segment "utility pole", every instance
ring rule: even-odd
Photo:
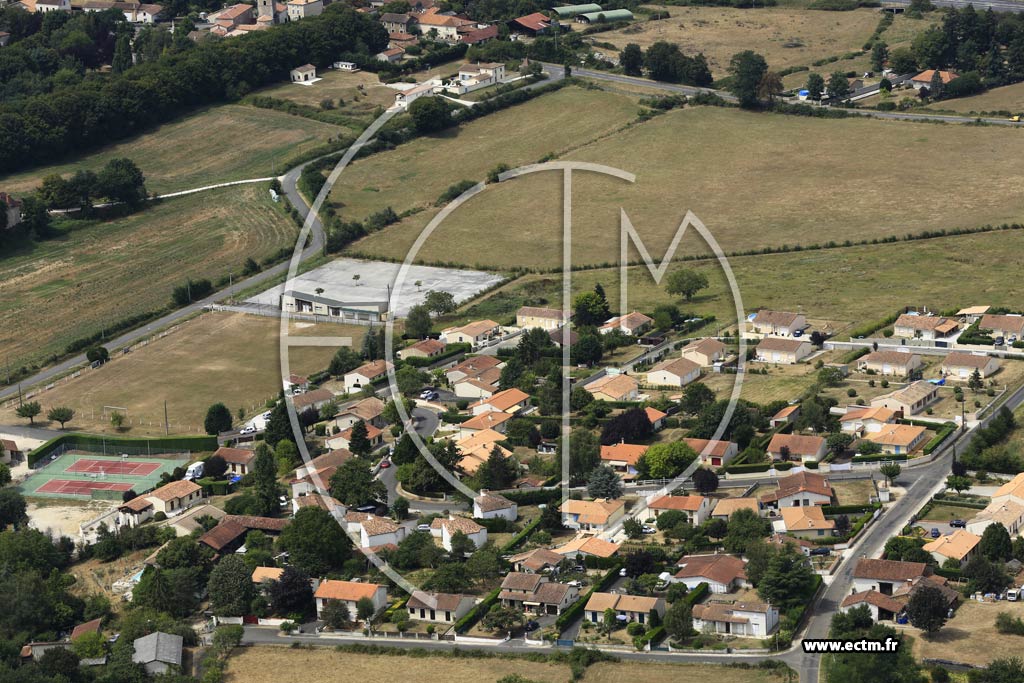
[[[164,399],[164,407],[165,429],[165,435],[169,435],[169,425],[168,418],[167,403]]]

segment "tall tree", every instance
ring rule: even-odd
[[[978,546],[980,554],[993,562],[998,563],[1005,562],[1012,558],[1013,552],[1013,545],[1008,532],[1002,524],[991,524],[985,528]]]
[[[620,53],[620,63],[625,74],[631,76],[641,76],[644,59],[642,51],[639,45],[634,43],[628,43]]]
[[[943,594],[939,588],[927,585],[921,585],[911,595],[906,607],[906,614],[911,624],[915,627],[920,629],[930,636],[942,628],[945,624],[949,607]]]
[[[623,487],[621,479],[617,473],[610,467],[606,465],[602,465],[595,468],[590,474],[587,480],[587,490],[589,495],[594,498],[602,498],[612,500],[621,497],[623,492]]]
[[[510,486],[518,476],[518,469],[514,459],[505,456],[499,446],[495,445],[492,449],[487,460],[481,465],[477,475],[480,488],[500,490]]]
[[[330,490],[333,497],[348,506],[355,507],[377,502],[386,499],[387,492],[382,482],[374,478],[370,464],[364,461],[356,459],[350,459],[342,464],[332,476],[330,480]]]
[[[352,545],[347,535],[330,513],[318,507],[305,507],[298,511],[289,525],[284,528],[277,540],[277,549],[289,552],[289,563],[299,569],[313,576],[339,571],[351,556]]]
[[[132,56],[130,38],[128,31],[121,31],[116,39],[113,59],[111,65],[113,74],[120,74],[132,66]]]
[[[267,421],[264,437],[265,442],[271,447],[275,447],[280,440],[285,439],[294,441],[294,436],[285,402],[281,400],[275,404]]]
[[[405,323],[405,330],[408,335],[420,339],[427,337],[431,330],[433,324],[430,316],[430,312],[426,306],[421,303],[410,308],[407,315]]]
[[[457,305],[453,294],[449,292],[436,290],[428,292],[425,298],[425,304],[429,311],[435,314],[440,315],[451,313],[456,310]]]
[[[310,582],[310,577],[306,572],[295,565],[294,561],[284,568],[279,579],[270,583],[267,590],[273,612],[279,615],[287,615],[295,613],[309,613],[313,606],[313,593]],[[309,557],[304,551],[299,551],[303,564],[310,564]],[[302,525],[314,528],[307,515],[303,515]],[[286,542],[289,548],[295,548],[297,544],[293,543],[287,537]],[[312,563],[321,566],[328,566],[328,563]],[[303,542],[302,547],[307,547],[313,544]],[[305,529],[303,533],[310,533],[313,529]],[[298,513],[302,514],[304,510],[313,508],[305,508]]]
[[[671,295],[678,296],[682,296],[687,302],[692,301],[693,297],[700,291],[707,288],[709,285],[708,277],[699,271],[688,269],[677,269],[670,273],[666,283],[666,292]]]
[[[695,470],[692,476],[694,487],[701,495],[707,495],[717,490],[719,485],[719,479],[716,473],[709,469],[701,467]]]
[[[208,583],[208,591],[212,608],[217,616],[238,617],[249,613],[250,607],[254,592],[251,570],[241,555],[233,554],[222,558],[212,571]]]
[[[216,435],[231,430],[233,421],[233,417],[230,410],[222,403],[217,402],[209,407],[204,420],[204,428],[207,434],[212,435]]]
[[[814,574],[804,555],[792,546],[787,545],[769,559],[760,583],[757,587],[758,593],[761,598],[784,611],[805,603],[809,598],[814,585]]]
[[[279,489],[277,479],[277,470],[273,454],[269,446],[265,442],[256,447],[253,463],[254,496],[261,515],[270,515],[276,513],[279,509]]]
[[[586,481],[590,473],[600,462],[600,445],[595,435],[587,429],[576,429],[571,433],[569,443],[569,464],[570,482],[574,485],[580,485]],[[560,460],[562,456],[563,441],[559,440],[558,449]]]
[[[741,107],[748,108],[758,106],[758,87],[768,67],[764,57],[750,50],[746,50],[736,54],[730,59],[729,72],[732,77],[730,90],[738,99]]]
[[[848,96],[850,92],[849,82],[844,72],[836,71],[830,75],[827,86],[827,93],[831,101],[836,101],[841,100]]]
[[[366,424],[363,420],[358,420],[351,428],[349,439],[349,449],[354,455],[366,457],[372,452],[372,446],[368,434],[368,428]]]

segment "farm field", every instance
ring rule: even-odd
[[[276,396],[281,386],[279,354],[279,319],[235,313],[206,313],[179,326],[177,330],[144,346],[136,346],[131,354],[116,356],[100,369],[83,371],[80,377],[63,382],[35,397],[43,406],[43,417],[52,406],[70,406],[77,412],[69,427],[76,430],[114,432],[103,410],[104,406],[122,406],[130,423],[129,436],[162,434],[165,400],[172,433],[203,433],[202,424],[208,405],[222,401],[234,413],[241,407],[250,416],[263,410],[265,400]],[[292,349],[290,356],[291,372],[305,374],[324,369],[334,354],[330,348],[303,347]],[[351,336],[357,349],[365,328],[329,324],[293,323],[292,335]],[[22,424],[13,409],[17,402],[9,402],[0,409],[0,420],[9,424]]]
[[[397,212],[419,207],[431,207],[445,189],[461,180],[483,181],[489,170],[502,163],[514,166],[536,162],[548,154],[560,154],[618,130],[637,115],[635,100],[626,96],[570,87],[490,115],[435,137],[420,138],[397,148],[353,163],[345,172],[329,197],[347,220],[361,220],[372,213],[390,206]],[[406,222],[396,227],[403,245],[407,246],[415,239]],[[543,205],[536,203],[533,208],[540,211]],[[516,226],[519,234],[527,226]]]
[[[727,253],[772,246],[839,242],[1019,220],[1024,200],[1024,173],[1016,161],[1024,150],[1024,136],[992,128],[846,119],[830,120],[750,113],[732,109],[699,107],[673,111],[562,156],[567,159],[613,165],[638,174],[635,186],[616,178],[578,171],[573,180],[574,264],[597,264],[618,262],[620,209],[624,209],[651,252],[661,255],[689,209],[699,217]],[[495,267],[558,267],[561,262],[561,181],[555,172],[536,174],[491,187],[448,217],[419,251],[419,259]],[[378,187],[382,195],[418,176],[401,174],[428,161],[412,144],[370,159],[337,197],[348,204],[359,200],[371,169],[392,187]],[[353,244],[354,252],[401,259],[437,210],[431,208]],[[458,178],[479,179],[481,174],[464,162],[458,169],[434,159],[435,180],[424,200]],[[928,196],[932,210],[921,212],[913,202],[879,200],[879,188],[898,187],[903,197]],[[946,181],[945,168],[961,168],[956,194],[934,190]],[[681,253],[708,252],[692,234],[683,244]],[[481,170],[500,160],[515,163],[509,155],[495,154],[488,159],[473,159]],[[508,113],[521,119],[544,110],[519,108]],[[480,131],[472,123],[458,135],[476,138]],[[554,101],[546,98],[530,104],[554,107]],[[879,164],[876,152],[883,152],[890,163]],[[366,215],[368,206],[360,203],[356,216]],[[917,170],[913,175],[902,171],[911,162]],[[853,149],[874,150],[871,154],[854,154]],[[588,93],[592,97],[609,99],[613,95]],[[489,116],[482,125],[499,121]],[[835,179],[823,187],[821,178]]]
[[[754,10],[723,7],[667,7],[651,5],[651,9],[666,11],[671,15],[668,19],[635,23],[620,30],[600,33],[594,37],[598,41],[614,44],[621,50],[627,43],[635,43],[645,49],[655,42],[662,41],[678,44],[684,54],[693,55],[703,52],[715,79],[726,76],[731,57],[742,50],[753,49],[764,56],[771,69],[778,71],[793,66],[811,66],[812,62],[832,56],[860,50],[877,26],[881,15],[877,10],[859,9],[848,12],[825,12],[775,7]]]
[[[989,111],[1009,111],[1015,114],[1024,113],[1024,83],[1017,83],[1011,85],[995,88],[986,92],[973,96],[942,101],[929,105],[927,109],[952,111],[962,113],[967,113]]]
[[[999,634],[995,627],[996,615],[1000,612],[1007,612],[1018,618],[1024,617],[1024,603],[1003,601],[982,603],[964,599],[954,615],[938,633],[930,638],[924,638],[920,631],[909,626],[897,627],[914,635],[914,658],[942,659],[977,665],[985,665],[997,658],[1018,657],[1020,650],[1020,636]]]
[[[143,171],[149,192],[165,193],[231,181],[284,173],[283,164],[290,158],[335,136],[348,133],[347,129],[279,112],[240,105],[222,105],[163,125],[150,132],[107,147],[74,161],[36,169],[5,178],[0,178],[0,187],[15,195],[25,194],[39,185],[42,177],[52,173],[69,175],[79,170],[97,171],[111,158],[130,157]]]
[[[0,340],[13,366],[40,361],[63,351],[69,342],[102,330],[109,323],[168,306],[173,288],[190,277],[217,280],[231,272],[239,274],[246,256],[258,261],[294,244],[297,228],[280,207],[271,203],[262,184],[216,190],[163,201],[135,214],[103,223],[69,223],[75,228],[61,236],[36,243],[0,260]]]
[[[331,681],[373,681],[393,676],[395,671],[415,670],[419,683],[477,683],[496,680],[511,674],[517,674],[526,679],[551,683],[560,683],[570,679],[569,665],[533,662],[517,658],[482,658],[414,657],[399,655],[365,655],[320,648],[298,650],[272,646],[245,647],[229,659],[226,681],[230,683],[278,683],[282,671],[288,671],[288,679],[320,683]],[[585,678],[590,683],[612,683],[641,672],[646,683],[671,683],[684,679],[697,680],[714,678],[718,683],[764,683],[784,681],[785,677],[763,670],[697,665],[615,663],[599,663],[587,668]],[[339,679],[339,671],[345,672]]]
[[[379,107],[387,108],[393,105],[397,91],[381,83],[376,74],[368,72],[345,72],[334,70],[326,70],[319,74],[321,80],[309,86],[290,83],[284,83],[259,90],[252,94],[289,100],[301,104],[319,108],[325,99],[330,99],[335,108],[330,111],[342,117],[349,116],[364,120],[364,124],[368,124]]]

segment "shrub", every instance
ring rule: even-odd
[[[637,636],[642,635],[646,631],[645,626],[637,622],[631,622],[627,627],[627,631],[628,635],[633,636]]]

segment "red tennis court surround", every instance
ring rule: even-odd
[[[148,476],[161,467],[160,463],[145,462],[126,460],[106,460],[81,458],[63,471],[71,473],[103,473],[115,475]]]
[[[92,490],[105,490],[126,491],[132,489],[132,483],[115,483],[95,481],[70,480],[64,479],[52,479],[36,489],[36,492],[90,496]]]

